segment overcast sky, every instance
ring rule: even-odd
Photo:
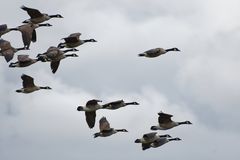
[[[239,158],[240,134],[240,100],[240,76],[239,72],[240,64],[239,44],[240,40],[240,0],[204,0],[200,1],[194,0],[151,0],[58,0],[44,1],[13,0],[2,2],[0,6],[0,24],[6,24],[10,27],[20,26],[22,21],[29,18],[26,12],[20,9],[21,5],[39,9],[42,13],[55,14],[61,14],[64,19],[52,19],[48,21],[53,27],[43,27],[37,29],[37,42],[31,44],[29,51],[20,51],[16,54],[28,54],[32,57],[44,52],[51,46],[56,46],[63,38],[74,32],[80,32],[82,39],[96,38],[97,43],[87,43],[79,47],[78,58],[67,58],[62,61],[56,74],[52,74],[49,63],[37,63],[26,68],[9,68],[4,58],[0,56],[0,101],[0,159],[5,160],[54,160],[77,160],[85,158],[92,159],[137,159],[141,160],[152,159],[174,159],[178,158],[188,160],[216,159],[221,160]],[[194,124],[181,126],[165,131],[159,131],[159,134],[168,134],[182,139],[182,141],[172,142],[159,148],[142,151],[140,145],[133,143],[135,139],[150,131],[150,126],[157,124],[157,114],[160,110],[174,115],[173,119],[177,121],[189,120]],[[94,129],[89,129],[85,121],[85,113],[76,111],[77,105],[85,105],[86,101],[94,98],[101,99],[105,103],[120,99],[139,102],[140,106],[129,106],[115,111],[107,110],[98,110]],[[106,116],[113,128],[126,128],[129,133],[118,133],[110,137],[93,139],[93,134],[99,131],[98,122],[102,116]],[[42,90],[29,94],[19,94],[14,91],[21,88],[22,81],[20,77],[23,72],[35,78],[36,85],[50,86],[53,90]],[[162,56],[151,59],[136,56],[149,49],[157,47],[167,48],[178,47],[182,52],[170,52]],[[1,37],[4,39],[9,40],[14,47],[22,47],[21,33],[17,32],[11,32]],[[13,61],[17,61],[15,56]]]

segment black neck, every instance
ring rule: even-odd
[[[22,50],[26,50],[26,48],[24,47],[20,48],[16,48],[17,51]]]
[[[38,87],[41,89],[48,89],[48,87]]]
[[[135,102],[127,102],[129,103],[124,103],[127,105],[135,105]]]
[[[73,57],[75,55],[73,54],[67,54],[64,56],[69,57]]]
[[[174,48],[172,48],[164,50],[167,52],[170,51],[174,51]]]
[[[12,31],[14,30],[17,31],[19,30],[16,28],[11,28],[8,30]]]
[[[72,51],[76,51],[73,49],[68,49],[63,51],[65,53]]]
[[[171,141],[175,141],[179,139],[177,138],[171,138],[167,140]]]
[[[58,15],[49,15],[50,18],[54,18],[59,16]]]
[[[52,26],[50,24],[46,23],[44,24],[38,24],[39,27],[46,26]]]
[[[184,122],[178,122],[179,125],[186,124],[188,124],[187,121],[182,121]]]
[[[115,131],[120,132],[125,132],[125,130],[123,129],[115,129]]]
[[[82,41],[86,42],[92,42],[92,40],[90,39],[87,39]]]

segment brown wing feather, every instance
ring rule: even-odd
[[[28,15],[33,19],[34,18],[42,17],[43,16],[41,12],[38,10],[33,8],[29,8],[25,6],[23,6],[20,8],[26,11],[27,11]]]
[[[34,84],[34,79],[31,77],[27,75],[23,74],[21,77],[23,81],[23,83],[22,83],[24,88],[32,87],[36,86]]]
[[[110,129],[110,125],[106,118],[104,117],[102,117],[99,122],[99,124],[100,132],[104,130],[109,130]]]
[[[158,120],[158,121],[160,124],[163,123],[168,123],[173,121],[171,119],[172,115],[161,112],[157,114],[159,115]]]
[[[96,112],[94,111],[90,112],[85,112],[86,119],[87,125],[88,123],[89,128],[93,128],[95,124]]]
[[[50,65],[52,72],[53,73],[55,73],[57,70],[60,64],[60,61],[52,61]]]

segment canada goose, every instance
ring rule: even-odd
[[[29,55],[18,55],[17,60],[18,58],[18,61],[14,63],[10,63],[9,67],[26,67],[31,65],[41,60],[38,58],[39,59],[35,59],[29,58]]]
[[[35,29],[39,27],[45,26],[47,27],[52,26],[52,25],[48,23],[43,24],[39,24],[27,23],[29,24],[25,24],[17,27],[16,29],[20,31],[22,35],[22,39],[25,47],[26,47],[28,50],[31,42],[31,41],[34,42],[36,42],[37,38],[36,31]]]
[[[30,19],[23,21],[23,23],[27,23],[31,22],[35,24],[41,23],[48,20],[52,18],[64,18],[59,14],[53,15],[49,15],[45,13],[41,13],[39,10],[31,8],[29,8],[23,5],[22,7],[21,5],[21,9],[25,10],[23,11],[27,11],[27,12],[30,17]]]
[[[171,139],[165,138],[161,138],[156,140],[152,143],[149,145],[153,148],[156,148],[161,146],[171,141],[180,141],[181,139],[177,137],[175,138],[169,138]]]
[[[11,31],[16,30],[18,29],[16,28],[8,28],[6,24],[2,24],[4,25],[0,25],[0,37],[5,34]]]
[[[103,105],[104,110],[105,109],[109,109],[114,110],[119,108],[124,107],[128,105],[139,105],[139,103],[135,102],[129,102],[127,103],[122,100],[117,100],[119,101],[114,101]]]
[[[161,112],[157,114],[159,115],[158,119],[158,123],[160,123],[156,126],[152,126],[151,129],[152,130],[165,130],[170,129],[177,126],[184,124],[193,124],[189,121],[177,122],[171,120],[171,118],[173,115],[168,114]]]
[[[171,138],[171,136],[167,134],[163,135],[157,135],[157,132],[152,132],[144,134],[142,138],[141,139],[137,139],[136,138],[135,143],[142,143],[142,150],[145,150],[151,147],[151,143],[152,143],[157,140],[160,139],[164,138],[168,137],[166,138]]]
[[[86,121],[89,127],[89,128],[93,128],[95,124],[96,113],[96,109],[97,110],[102,108],[102,105],[98,104],[98,102],[102,102],[101,100],[91,99],[93,100],[89,100],[86,104],[86,106],[78,106],[77,109],[79,111],[85,111]]]
[[[25,47],[19,48],[15,48],[11,46],[10,42],[2,39],[0,39],[0,48],[1,48],[0,52],[0,56],[4,56],[6,61],[8,62],[13,59],[14,55],[14,53],[15,53],[20,50],[26,50],[26,49]]]
[[[147,51],[146,51],[143,53],[137,55],[147,57],[149,58],[152,58],[157,57],[170,51],[181,51],[177,48],[164,49],[162,48],[154,48],[156,49],[151,49]]]
[[[125,129],[117,129],[111,128],[109,123],[106,118],[107,117],[102,117],[99,121],[99,126],[100,132],[94,134],[94,138],[96,138],[100,136],[101,137],[107,137],[112,135],[118,132],[129,132]]]
[[[21,89],[16,90],[16,92],[21,93],[29,93],[42,89],[51,89],[50,87],[46,86],[47,87],[36,86],[34,83],[34,79],[31,77],[27,75],[23,74],[21,77],[21,79],[24,81],[22,82],[23,88]]]
[[[56,73],[57,70],[60,64],[60,61],[65,58],[68,57],[78,57],[78,55],[76,54],[64,54],[70,51],[78,51],[78,50],[74,48],[65,50],[60,50],[59,48],[55,47],[52,46],[51,48],[50,46],[46,53],[40,54],[39,54],[36,56],[40,58],[39,59],[44,62],[45,61],[49,61],[51,62],[50,66],[52,71],[52,73]]]
[[[80,38],[81,33],[73,33],[71,34],[67,37],[61,39],[63,39],[66,41],[63,43],[59,43],[58,48],[65,48],[63,47],[70,48],[74,48],[79,46],[87,42],[98,42],[94,39],[92,39],[80,40],[79,36]]]

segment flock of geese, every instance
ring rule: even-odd
[[[64,18],[60,14],[50,15],[43,13],[36,9],[23,6],[22,5],[21,9],[27,12],[30,18],[22,22],[24,24],[14,28],[8,28],[6,24],[0,25],[0,37],[7,33],[11,31],[20,31],[22,36],[23,47],[19,48],[13,48],[9,41],[0,38],[0,55],[4,57],[7,62],[11,61],[14,57],[15,53],[21,50],[29,50],[31,42],[36,42],[37,39],[36,30],[39,27],[49,27],[53,25],[46,23],[41,23],[54,18]],[[50,66],[52,73],[56,73],[57,70],[60,64],[60,61],[68,57],[78,57],[76,53],[67,54],[67,52],[74,52],[79,51],[75,48],[87,42],[98,42],[94,39],[90,39],[82,40],[80,38],[81,33],[73,33],[66,37],[61,39],[65,41],[60,43],[56,46],[50,46],[46,52],[37,55],[36,58],[30,58],[29,55],[17,55],[17,62],[11,62],[8,67],[26,67],[36,63],[37,62],[50,62]],[[123,100],[119,100],[100,105],[101,100],[93,99],[87,102],[85,106],[78,106],[76,111],[81,111],[85,112],[86,121],[90,129],[91,128],[95,127],[96,111],[100,109],[105,109],[114,110],[130,105],[139,105],[139,102],[126,102]],[[160,135],[156,132],[149,132],[151,133],[146,133],[140,138],[135,140],[135,143],[141,143],[143,151],[149,148],[156,148],[171,141],[178,141],[182,139],[178,138],[179,137],[173,138],[168,134]],[[177,122],[172,120],[171,118],[173,115],[168,114],[161,111],[158,115],[158,124],[149,128],[152,130],[167,130],[180,125],[185,124],[193,124],[189,121]],[[23,88],[16,90],[16,92],[21,93],[31,93],[38,90],[43,89],[52,89],[48,86],[39,86],[34,84],[34,79],[30,76],[23,73],[21,77]],[[116,129],[111,127],[106,117],[102,117],[99,121],[99,127],[100,131],[94,134],[94,138],[99,137],[107,137],[112,135],[118,132],[129,132],[125,129]],[[137,56],[152,58],[157,57],[166,53],[170,51],[181,51],[177,48],[164,49],[162,48],[156,48],[145,51]],[[64,50],[63,48],[68,48]]]

